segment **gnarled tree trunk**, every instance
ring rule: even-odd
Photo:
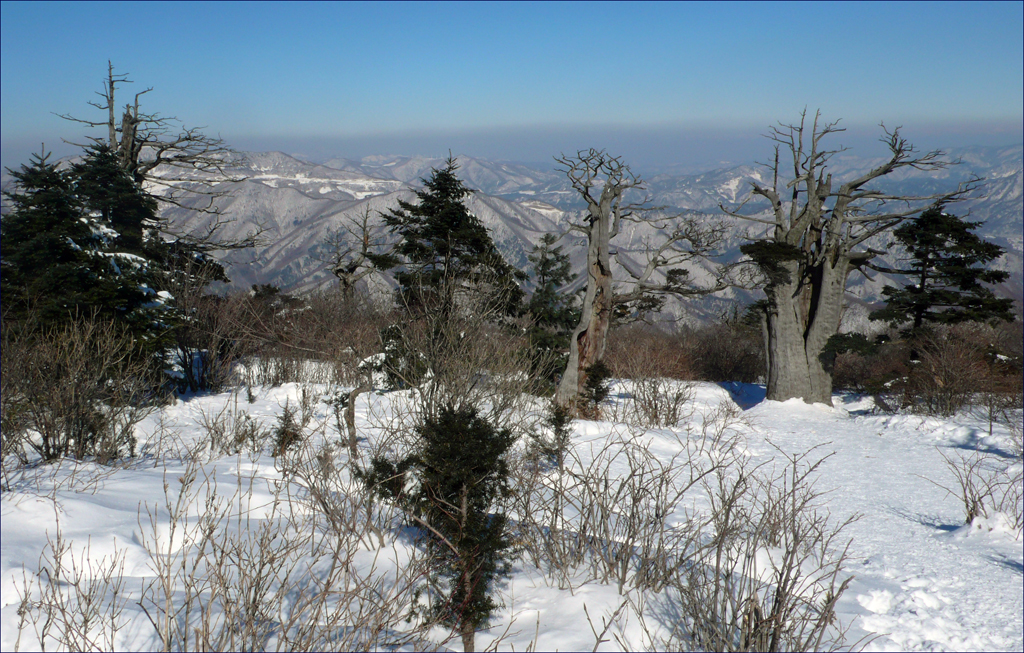
[[[838,332],[847,278],[851,269],[849,260],[842,256],[835,265],[825,263],[809,270],[809,281],[802,283],[795,280],[799,273],[795,262],[786,265],[794,281],[767,287],[768,377],[768,399],[783,401],[797,396],[809,403],[821,403],[832,405],[832,377],[821,354],[829,338]]]
[[[576,398],[586,382],[586,369],[603,358],[610,326],[613,304],[613,294],[609,239],[603,236],[609,225],[609,220],[592,220],[591,227],[595,234],[588,242],[587,287],[582,309],[580,322],[572,334],[570,341],[569,360],[556,394],[556,402],[566,406]]]
[[[698,287],[688,282],[685,263],[708,256],[721,240],[722,230],[719,225],[704,223],[691,216],[658,216],[651,214],[645,199],[635,204],[624,203],[622,196],[631,189],[642,189],[644,182],[618,157],[610,156],[601,150],[579,151],[575,157],[556,158],[587,206],[584,220],[570,225],[571,231],[582,234],[587,242],[587,286],[579,323],[571,337],[568,363],[556,393],[556,403],[569,406],[583,391],[588,369],[603,358],[614,308],[664,295],[689,296],[710,294],[728,286],[723,273],[711,287]],[[620,266],[628,277],[620,280],[628,290],[616,295],[611,264],[611,241],[619,234],[623,221],[643,223],[663,233],[668,232],[658,244],[650,243],[641,254],[647,259],[641,270],[631,270],[625,266]],[[664,281],[655,281],[654,275],[660,269],[665,276]]]

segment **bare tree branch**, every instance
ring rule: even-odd
[[[586,205],[586,210],[570,222],[569,230],[587,236],[587,285],[579,323],[570,339],[570,357],[556,396],[558,403],[565,406],[574,402],[586,379],[587,369],[602,359],[613,313],[633,304],[659,305],[662,297],[669,295],[688,296],[708,294],[726,287],[723,278],[719,278],[709,287],[696,287],[689,282],[689,272],[682,266],[709,255],[722,239],[723,229],[720,225],[707,225],[690,215],[663,216],[655,212],[646,195],[638,200],[626,197],[629,191],[644,191],[644,181],[619,158],[602,150],[579,150],[575,156],[564,155],[554,158]],[[623,221],[644,224],[661,233],[642,247],[640,254],[645,260],[642,269],[637,269],[617,250],[614,257],[629,277],[619,281],[620,290],[615,288],[611,263],[613,255],[611,243],[621,233]]]
[[[245,158],[226,144],[221,138],[205,134],[201,128],[183,126],[178,119],[145,112],[140,108],[140,98],[154,89],[148,88],[134,95],[133,102],[125,105],[119,117],[116,93],[119,86],[132,83],[127,74],[115,73],[110,61],[99,100],[88,104],[106,113],[106,120],[96,121],[79,118],[68,114],[55,114],[64,119],[96,128],[106,127],[106,136],[88,138],[94,145],[105,144],[116,154],[122,168],[150,195],[160,203],[214,216],[216,220],[201,234],[177,234],[166,224],[160,224],[161,231],[178,239],[185,240],[206,251],[246,248],[254,246],[263,230],[261,226],[238,241],[219,241],[216,234],[230,220],[222,219],[223,211],[218,201],[232,193],[231,185],[246,180],[238,171]],[[74,145],[85,145],[66,141]]]
[[[838,331],[848,273],[866,266],[880,252],[863,246],[865,242],[932,207],[966,199],[979,187],[981,180],[974,176],[951,191],[926,195],[898,195],[874,185],[890,175],[904,169],[939,171],[959,162],[946,160],[942,151],[919,152],[895,129],[890,131],[883,124],[881,141],[887,145],[890,155],[881,164],[846,182],[834,184],[828,162],[845,148],[827,149],[823,141],[831,134],[843,131],[836,122],[825,122],[817,112],[811,122],[804,111],[798,124],[779,124],[766,136],[776,143],[774,162],[768,165],[773,181],[769,188],[752,181],[750,195],[737,210],[722,209],[728,216],[774,227],[762,240],[741,247],[761,271],[768,302],[766,309],[769,348],[768,399],[782,400],[799,396],[810,402],[831,403],[831,380],[819,356],[827,340]],[[760,197],[769,201],[774,220],[744,210],[748,202]],[[780,160],[780,149],[789,149],[793,168],[787,175]]]

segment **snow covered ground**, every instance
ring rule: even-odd
[[[675,456],[717,407],[735,402],[743,411],[735,424],[742,451],[752,465],[784,461],[786,455],[815,450],[815,460],[829,455],[814,472],[817,491],[828,491],[825,504],[835,523],[859,515],[843,532],[852,541],[843,577],[853,576],[835,610],[841,625],[849,627],[847,641],[870,650],[1024,650],[1024,544],[1017,533],[997,517],[964,525],[964,505],[941,486],[956,487],[942,456],[979,448],[992,453],[995,464],[1016,465],[1007,431],[968,416],[947,420],[919,416],[874,414],[870,398],[837,394],[834,407],[763,401],[764,389],[757,386],[697,384],[689,418],[672,429],[635,430],[613,421],[575,421],[573,444],[580,452],[611,439],[643,441],[656,455]],[[303,387],[289,384],[275,388],[255,388],[251,404],[244,391],[188,398],[149,416],[138,428],[140,458],[117,468],[74,462],[7,474],[2,499],[2,551],[0,555],[1,649],[37,650],[46,625],[38,602],[51,576],[53,549],[66,542],[65,567],[79,571],[79,589],[101,578],[113,559],[122,584],[115,598],[108,582],[98,594],[119,601],[120,610],[95,613],[118,623],[116,630],[92,624],[93,646],[123,650],[159,649],[160,594],[154,584],[161,564],[190,565],[204,528],[251,534],[284,514],[280,497],[301,495],[301,483],[275,465],[270,441],[259,452],[222,455],[207,448],[204,424],[242,422],[242,412],[265,429],[273,429],[285,405],[301,406]],[[505,605],[490,630],[476,636],[480,651],[498,639],[501,650],[591,650],[600,636],[600,650],[637,650],[659,646],[651,637],[671,629],[657,595],[623,597],[615,584],[581,580],[567,589],[523,559],[500,591]],[[398,528],[384,534],[388,546],[375,555],[369,544],[353,556],[353,571],[366,577],[414,554],[412,540]],[[356,405],[362,448],[371,447],[388,410],[409,395],[397,392],[363,394]],[[304,433],[317,444],[338,442],[339,437],[331,407],[315,402]],[[417,646],[460,648],[460,641],[437,627]],[[617,415],[629,387],[617,384],[604,414]],[[73,573],[58,586],[68,596],[75,594]],[[203,587],[171,587],[176,600]],[[177,509],[189,517],[174,528],[168,515]],[[333,449],[338,465],[348,456],[344,447]],[[212,509],[222,520],[198,520]],[[271,628],[267,647],[281,645]],[[523,424],[538,419],[539,411],[522,417]],[[700,506],[705,498],[694,496],[686,506]],[[396,592],[397,579],[379,586]]]

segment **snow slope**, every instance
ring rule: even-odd
[[[653,429],[640,434],[612,421],[576,421],[573,445],[580,451],[628,432],[667,457],[679,451],[695,423],[717,406],[735,401],[744,411],[740,425],[743,450],[755,464],[816,448],[820,457],[831,454],[817,470],[817,490],[831,490],[826,503],[835,520],[861,515],[844,533],[853,539],[846,572],[854,577],[836,609],[841,623],[850,626],[849,639],[871,650],[1024,650],[1024,543],[996,520],[964,527],[962,505],[938,485],[952,482],[940,453],[974,448],[1007,451],[1007,434],[967,418],[944,420],[908,415],[873,415],[869,399],[837,394],[834,407],[763,401],[763,387],[699,384],[694,389],[693,416],[673,429]],[[151,415],[138,428],[141,458],[118,468],[68,462],[4,476],[10,486],[1,496],[3,537],[0,552],[1,650],[36,650],[40,644],[31,625],[19,630],[19,611],[27,582],[33,586],[29,599],[39,598],[41,555],[59,531],[88,577],[114,556],[122,556],[125,601],[112,647],[122,650],[149,650],[160,646],[153,627],[137,603],[145,584],[154,578],[154,557],[146,552],[147,541],[170,556],[189,549],[188,531],[168,529],[165,500],[185,484],[189,459],[199,459],[197,491],[187,509],[196,515],[208,501],[245,517],[224,528],[253,529],[273,510],[273,487],[291,482],[278,471],[267,444],[262,453],[220,456],[203,449],[202,424],[219,415],[236,418],[243,412],[271,429],[286,404],[298,406],[303,389],[295,383],[275,388],[256,388],[252,404],[239,392],[188,398]],[[590,582],[567,589],[522,560],[501,592],[505,605],[490,630],[476,636],[481,651],[498,637],[501,650],[591,650],[605,623],[610,623],[599,650],[637,650],[652,646],[651,636],[672,627],[657,610],[658,596],[632,597],[633,605],[650,605],[642,623],[613,585]],[[405,392],[362,394],[357,405],[357,424],[369,447],[382,414],[409,397]],[[327,405],[318,402],[306,430],[311,438],[332,442],[339,438]],[[410,553],[413,543],[395,532],[387,550],[397,559]],[[616,415],[629,387],[619,383],[604,414]],[[459,649],[459,642],[435,627],[430,645]],[[537,418],[536,413],[523,416],[523,424]]]

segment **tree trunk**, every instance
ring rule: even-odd
[[[475,630],[472,624],[464,622],[460,625],[460,633],[463,645],[464,651],[468,653],[475,651]]]
[[[847,257],[840,257],[835,265],[822,264],[810,270],[810,278],[801,280],[797,262],[785,263],[791,282],[776,284],[766,289],[768,296],[767,323],[769,368],[768,372],[767,399],[781,401],[798,397],[809,403],[822,403],[832,406],[832,378],[820,356],[830,336],[838,332],[847,278],[850,267]]]
[[[465,558],[467,552],[463,551],[458,554],[463,558],[458,562],[462,569],[462,575],[463,589],[465,593],[465,605],[459,607],[462,613],[459,617],[459,625],[464,651],[468,653],[475,650],[475,615],[467,614],[472,603],[473,589],[474,580],[472,571],[474,567],[475,560]],[[460,521],[461,530],[460,539],[465,537],[468,526],[468,487],[464,484],[460,493]]]
[[[351,459],[355,460],[359,458],[358,445],[358,438],[355,423],[355,404],[359,395],[372,389],[372,383],[370,379],[360,380],[360,384],[350,392],[345,409],[345,420],[348,433],[348,446]]]
[[[580,322],[570,338],[569,361],[556,393],[556,403],[565,406],[571,404],[582,391],[586,380],[586,369],[603,358],[611,319],[613,298],[610,259],[610,227],[609,220],[593,219],[588,247],[588,282]]]

